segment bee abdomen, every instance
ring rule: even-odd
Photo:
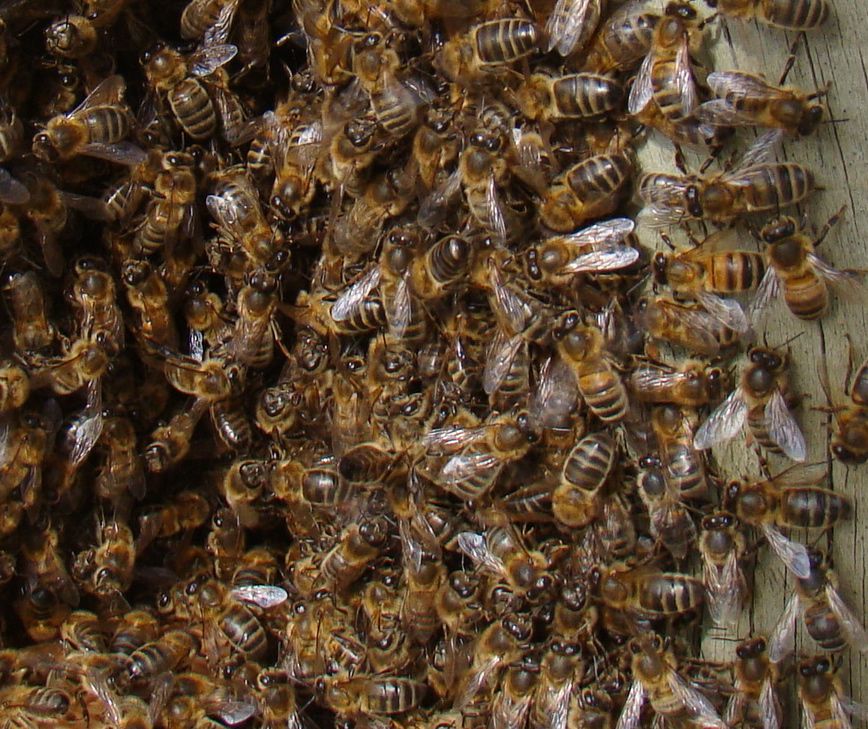
[[[784,292],[784,299],[791,312],[797,317],[804,320],[814,320],[819,318],[826,312],[829,303],[828,290],[824,281],[812,270],[806,270],[799,274],[790,276],[785,279]]]
[[[169,94],[169,102],[178,122],[185,132],[198,141],[212,137],[217,127],[217,117],[211,100],[207,92],[198,80],[189,78],[184,80],[172,89]]]
[[[570,168],[566,174],[566,180],[569,186],[581,200],[608,195],[618,190],[629,178],[632,173],[632,165],[628,157],[623,154],[605,154],[592,157]]]
[[[604,422],[614,422],[620,420],[626,415],[627,407],[627,395],[623,384],[618,377],[605,362],[601,362],[595,367],[586,369],[578,379],[579,390],[590,408],[598,418]]]
[[[552,88],[558,110],[564,117],[589,118],[602,115],[618,107],[622,101],[623,91],[620,85],[609,76],[587,73],[568,76],[555,80]]]
[[[763,5],[765,16],[770,24],[787,29],[800,30],[812,29],[820,26],[826,21],[830,13],[830,7],[827,0],[763,0]]]
[[[766,266],[763,256],[757,253],[746,253],[728,252],[713,257],[709,272],[711,290],[719,293],[749,291],[755,290],[764,276]]]
[[[82,119],[88,130],[88,137],[91,142],[96,142],[110,144],[118,142],[125,138],[129,133],[131,127],[129,114],[122,108],[107,106],[92,109],[84,113]]]
[[[828,528],[840,521],[849,517],[851,513],[851,504],[846,498],[834,492],[820,488],[801,487],[782,490],[780,504],[782,517],[787,524],[800,527],[811,528]]]
[[[494,20],[481,24],[476,30],[476,44],[477,52],[481,62],[485,64],[496,65],[510,63],[533,52],[537,48],[538,40],[538,32],[535,25],[529,21],[517,19]]]
[[[565,461],[563,469],[563,479],[577,487],[587,491],[596,490],[608,476],[613,466],[616,453],[616,446],[612,437],[605,433],[596,433],[583,438],[572,450]]]

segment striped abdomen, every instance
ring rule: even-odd
[[[598,47],[598,53],[607,55],[602,70],[621,70],[636,64],[644,58],[650,50],[656,25],[660,16],[651,12],[633,14],[629,9],[632,3],[627,3],[620,9],[615,11],[608,21],[604,23],[598,34],[598,40],[591,49],[592,55]]]
[[[131,130],[131,117],[125,108],[116,106],[97,106],[75,115],[86,127],[88,131],[88,142],[95,143],[114,144],[124,139]]]
[[[217,129],[217,116],[211,99],[203,85],[196,78],[186,78],[170,90],[168,96],[169,104],[178,123],[189,136],[197,140],[203,140],[213,137]]]
[[[576,444],[569,454],[564,464],[562,472],[562,481],[585,491],[593,491],[599,488],[609,476],[614,465],[617,449],[614,439],[608,433],[600,432],[586,436]]]
[[[610,77],[604,75],[588,73],[580,73],[555,79],[552,83],[552,94],[559,116],[566,118],[591,118],[604,115],[619,106],[623,97],[623,90],[620,84]]]
[[[641,608],[646,612],[668,615],[688,612],[702,606],[704,602],[704,589],[701,580],[679,574],[658,573],[647,576],[640,583],[638,593],[638,601]]]
[[[731,179],[729,184],[738,190],[739,198],[732,211],[732,216],[744,212],[776,211],[781,208],[799,203],[813,192],[815,186],[814,175],[805,167],[795,163],[778,163],[756,166],[747,168]]]
[[[779,519],[784,525],[797,527],[812,528],[828,528],[833,526],[838,522],[849,517],[852,509],[850,501],[838,493],[818,487],[795,487],[782,490],[780,494],[779,507]]]
[[[805,30],[819,27],[826,21],[830,13],[830,7],[827,0],[761,0],[762,16],[770,25],[784,29],[797,30]]]
[[[580,200],[587,201],[610,196],[618,192],[629,180],[633,170],[633,166],[629,158],[624,154],[617,153],[600,155],[592,157],[571,167],[565,174],[565,180],[570,188]]]
[[[765,259],[762,254],[748,251],[726,251],[709,256],[706,262],[705,290],[710,292],[723,294],[733,292],[756,291],[766,271]]]
[[[626,390],[620,378],[609,364],[602,357],[581,363],[579,368],[577,381],[579,390],[593,413],[605,423],[614,422],[623,419],[627,411],[627,399]]]
[[[482,23],[472,31],[477,55],[481,63],[485,65],[498,65],[507,64],[530,54],[535,51],[538,45],[538,32],[535,25],[529,21],[518,19],[502,19]]]

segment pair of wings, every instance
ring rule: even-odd
[[[676,697],[690,716],[691,720],[698,725],[711,729],[728,729],[727,723],[723,722],[708,699],[703,696],[698,690],[690,685],[674,671],[670,671],[667,678],[668,688]],[[615,729],[636,729],[639,725],[642,709],[646,696],[646,692],[640,680],[634,680],[629,692]]]

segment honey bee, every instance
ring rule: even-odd
[[[555,5],[547,21],[544,33],[546,40],[544,49],[547,53],[555,49],[560,55],[566,57],[585,48],[593,35],[600,21],[604,5],[603,0],[557,0]]]
[[[725,72],[712,72],[705,81],[718,98],[704,103],[697,108],[696,114],[698,118],[709,123],[722,126],[755,126],[782,130],[790,137],[807,136],[814,132],[820,123],[824,113],[824,106],[814,101],[825,94],[827,90],[819,90],[811,94],[806,94],[795,88],[770,85],[762,76],[738,71]]]
[[[198,219],[195,205],[198,188],[194,170],[196,162],[191,154],[176,151],[164,154],[161,160],[161,171],[156,175],[153,185],[152,199],[147,207],[144,220],[137,232],[135,248],[138,253],[148,255],[164,249],[171,253],[180,242],[194,238],[196,234]]]
[[[868,413],[865,408],[868,403],[868,362],[864,362],[858,369],[850,387],[850,404],[833,409],[835,420],[835,425],[829,450],[835,458],[848,465],[863,463],[868,459]],[[830,404],[832,401],[827,376],[820,378]]]
[[[323,0],[293,0],[293,8],[306,41],[308,61],[314,76],[320,85],[329,86],[339,86],[350,81],[352,77],[351,56],[354,37],[337,22],[332,11],[333,5]]]
[[[325,554],[320,565],[320,573],[325,584],[333,585],[338,592],[343,592],[364,573],[369,564],[381,554],[389,535],[388,524],[381,516],[350,525],[343,531],[334,547]]]
[[[530,21],[518,18],[506,18],[484,22],[473,26],[468,31],[449,40],[440,50],[435,62],[444,75],[456,83],[465,84],[482,81],[496,74],[512,63],[533,54],[538,48],[540,37],[539,29]]]
[[[75,279],[73,283],[71,295],[72,301],[81,311],[81,332],[103,332],[113,348],[123,348],[124,325],[121,311],[117,304],[117,293],[113,277],[106,271],[104,263],[97,258],[89,257],[80,257],[74,264]]]
[[[164,277],[147,260],[129,260],[122,267],[122,279],[125,286],[128,302],[138,316],[138,333],[144,340],[151,341],[163,346],[172,347],[177,344],[177,333],[174,321],[170,315],[169,294]]]
[[[850,715],[860,711],[861,707],[853,702],[847,694],[841,678],[838,674],[840,664],[836,665],[827,657],[817,656],[800,661],[797,675],[798,693],[805,719],[805,724],[832,729],[848,729],[852,726]]]
[[[99,38],[96,27],[86,18],[80,15],[71,14],[57,20],[46,27],[44,32],[46,48],[51,54],[68,59],[83,59],[95,52],[99,43]]]
[[[681,718],[698,725],[723,729],[727,726],[717,714],[711,702],[679,675],[677,660],[668,643],[656,635],[651,634],[630,640],[629,644],[633,681],[618,722],[619,729],[635,729],[639,724],[642,708],[647,698],[657,716],[668,718]]]
[[[553,77],[543,74],[533,74],[527,78],[517,92],[516,101],[524,116],[531,120],[548,121],[559,121],[567,119],[593,120],[601,118],[619,108],[623,97],[623,88],[615,79],[607,75],[586,72]]]
[[[682,502],[682,494],[674,480],[667,479],[663,465],[658,459],[646,457],[640,460],[640,466],[650,466],[643,469],[637,480],[637,488],[640,498],[648,511],[649,519],[649,529],[652,537],[662,543],[675,558],[683,560],[696,538],[696,527]]]
[[[806,548],[808,568],[803,575],[796,574],[796,590],[789,598],[771,638],[769,658],[778,663],[793,652],[797,618],[801,614],[808,634],[825,651],[840,651],[850,647],[860,652],[868,650],[865,640],[868,636],[859,619],[848,606],[840,594],[838,576],[831,566],[828,556],[812,548]]]
[[[725,17],[746,20],[755,20],[776,28],[800,31],[815,29],[824,23],[831,13],[831,7],[827,0],[795,0],[773,5],[757,0],[706,0],[706,4]]]
[[[638,195],[646,206],[640,213],[640,219],[653,227],[676,225],[686,221],[703,219],[716,223],[725,223],[743,215],[771,211],[797,204],[809,196],[815,188],[814,174],[807,168],[797,163],[773,163],[767,161],[781,137],[780,131],[776,130],[759,137],[732,170],[709,176],[681,176],[662,173],[645,173],[638,180]]]
[[[755,720],[765,729],[778,729],[781,725],[781,707],[776,692],[776,687],[781,678],[779,666],[769,658],[768,644],[763,637],[742,641],[736,648],[736,659],[733,664],[735,676],[734,686],[735,691],[729,700],[723,717],[728,726]]]
[[[781,295],[792,314],[803,320],[816,320],[827,312],[829,305],[829,285],[836,285],[845,290],[856,288],[862,275],[854,271],[835,269],[816,255],[815,249],[843,214],[843,207],[828,221],[815,242],[801,230],[793,218],[783,217],[769,223],[761,229],[761,237],[767,245],[766,255],[768,262],[768,268],[751,309],[754,316],[776,297]]]
[[[534,694],[540,675],[540,666],[535,659],[525,658],[508,666],[500,684],[500,690],[493,698],[491,709],[491,726],[496,729],[504,729],[508,727],[523,726],[528,719],[533,704]]]
[[[158,97],[164,94],[174,119],[184,132],[195,140],[205,140],[214,137],[220,123],[224,136],[231,142],[240,141],[238,125],[231,117],[227,103],[228,93],[221,88],[215,78],[206,80],[236,56],[237,47],[227,44],[206,44],[187,57],[162,43],[142,55],[142,63],[149,83]]]
[[[698,549],[702,557],[704,582],[709,614],[716,625],[731,626],[736,623],[739,612],[747,601],[749,593],[748,584],[742,566],[747,549],[746,539],[740,529],[740,523],[737,517],[727,512],[718,512],[702,518]]]
[[[159,626],[156,616],[148,610],[132,610],[121,615],[109,642],[109,647],[112,653],[118,653],[128,655],[142,645],[156,639],[159,630]]]
[[[605,484],[613,470],[618,452],[617,444],[611,436],[603,431],[587,435],[574,446],[564,462],[559,483],[552,494],[552,510],[556,520],[567,527],[576,528],[586,526],[596,519],[602,503],[599,492]]]
[[[136,553],[133,535],[128,526],[122,522],[114,520],[98,526],[98,544],[93,556],[92,590],[98,597],[107,598],[122,594],[128,590],[132,582]]]
[[[28,374],[23,368],[11,361],[0,361],[0,415],[16,410],[26,403],[30,393],[30,383]]]
[[[74,340],[61,355],[54,357],[40,357],[34,360],[36,368],[31,374],[31,384],[33,388],[49,387],[58,395],[67,395],[77,391],[86,386],[93,391],[108,367],[110,347],[104,332],[97,332],[89,336]]]
[[[349,677],[324,677],[317,680],[315,687],[317,694],[325,704],[339,715],[349,717],[368,715],[387,716],[404,714],[414,709],[424,698],[426,685],[408,678],[381,676],[363,676]]]
[[[633,370],[627,383],[631,391],[632,398],[638,401],[656,403],[669,403],[688,408],[696,408],[711,404],[721,397],[721,386],[724,380],[724,372],[718,367],[710,367],[700,361],[688,360],[674,366],[653,362],[640,365]]]
[[[591,411],[604,423],[618,422],[626,416],[628,408],[628,402],[626,390],[620,377],[615,371],[605,352],[602,332],[595,327],[580,324],[578,314],[574,312],[566,312],[558,320],[553,330],[559,355],[573,370],[579,391]]]
[[[588,221],[602,217],[614,211],[626,190],[633,173],[633,164],[626,152],[613,152],[592,156],[571,166],[555,179],[552,185],[546,193],[539,209],[540,218],[546,227],[558,233],[570,233]]]
[[[787,404],[787,386],[786,369],[789,358],[772,350],[754,347],[748,353],[749,364],[742,374],[739,386],[716,408],[695,434],[694,443],[698,449],[706,449],[731,439],[747,424],[752,435],[760,445],[773,452],[782,452],[794,461],[803,462],[806,457],[806,447],[804,437]]]
[[[68,606],[75,607],[79,604],[79,592],[67,570],[65,561],[60,552],[60,536],[55,528],[49,527],[43,530],[30,532],[22,542],[21,551],[23,562],[21,574],[27,581],[31,592],[38,588],[51,593]]]
[[[186,490],[178,493],[164,505],[139,515],[139,535],[136,542],[136,551],[140,555],[154,539],[171,537],[197,528],[208,521],[211,509],[210,505],[203,495],[195,491]]]
[[[723,324],[698,304],[681,303],[667,296],[645,297],[638,302],[636,309],[636,320],[652,339],[662,340],[681,347],[692,353],[713,356],[733,347],[739,340],[739,334]]]
[[[126,660],[125,675],[132,683],[151,683],[159,676],[168,671],[172,671],[184,665],[197,647],[195,638],[186,630],[170,630],[165,632],[158,639],[143,644],[130,653]]]
[[[534,248],[535,258],[542,280],[560,286],[568,286],[574,281],[577,274],[590,274],[614,271],[629,267],[639,259],[640,252],[627,242],[635,227],[633,220],[625,218],[617,218],[596,224],[570,234],[548,238]]]
[[[374,292],[380,282],[381,270],[380,266],[376,265],[369,268],[341,292],[330,308],[328,318],[332,321],[331,327],[341,334],[358,334],[378,330],[386,324],[385,312],[381,297]]]
[[[199,40],[203,38],[215,43],[224,43],[228,37],[240,4],[239,0],[191,0],[185,6],[180,19],[180,29],[181,37],[188,40]]]
[[[428,192],[435,190],[450,167],[458,158],[460,150],[460,137],[454,123],[454,112],[435,103],[426,110],[424,117],[414,135],[412,145],[412,160],[417,178]]]
[[[690,499],[697,498],[702,499],[707,496],[707,481],[704,463],[701,455],[694,446],[695,417],[692,412],[683,410],[673,405],[667,404],[654,407],[651,418],[651,428],[656,438],[663,475],[666,481],[680,497]]]
[[[458,2],[454,0],[396,0],[390,9],[402,22],[415,27],[423,26],[427,22],[433,19],[446,19],[471,18],[480,14],[484,8],[483,0],[471,0],[467,2]]]
[[[60,599],[54,591],[42,586],[37,582],[29,582],[21,586],[19,596],[12,605],[29,638],[35,642],[53,640],[58,637],[60,627],[72,610],[70,605]]]
[[[23,354],[47,350],[54,343],[57,333],[49,319],[47,305],[39,277],[32,271],[8,275],[3,287],[6,293],[13,325],[12,337],[17,351]]]
[[[567,643],[554,639],[547,647],[539,666],[539,676],[535,689],[530,718],[531,725],[535,727],[550,726],[554,729],[564,729],[568,724],[571,694],[583,679],[584,669],[580,647],[575,644]]]
[[[178,463],[189,453],[193,433],[199,421],[209,409],[209,403],[202,399],[197,399],[192,405],[179,411],[172,416],[168,422],[160,425],[151,433],[150,442],[144,447],[143,456],[146,468],[149,472],[156,473],[165,472]]]
[[[131,143],[122,141],[129,135],[133,125],[132,114],[123,102],[125,83],[121,76],[117,75],[108,78],[98,85],[79,106],[70,113],[57,116],[49,121],[44,131],[37,133],[33,141],[33,153],[45,161],[69,160],[78,155],[87,155],[131,166],[141,164],[147,158],[143,151]]]
[[[368,117],[360,117],[351,119],[342,124],[331,139],[328,147],[330,164],[326,170],[339,192],[333,204],[337,209],[344,193],[356,198],[361,196],[367,187],[370,169],[383,145],[376,120]]]

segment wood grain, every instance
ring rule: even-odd
[[[844,204],[848,207],[844,218],[822,245],[821,254],[836,267],[868,268],[868,73],[865,60],[868,50],[865,0],[834,0],[835,12],[823,29],[809,34],[796,50],[796,61],[786,83],[810,90],[832,83],[828,101],[830,123],[822,124],[816,136],[784,145],[780,157],[810,165],[824,189],[812,197],[802,211],[817,229]],[[827,405],[818,374],[826,366],[835,396],[843,403],[845,376],[850,349],[847,337],[851,337],[857,366],[867,356],[865,297],[836,298],[830,312],[820,323],[800,322],[779,305],[765,320],[765,338],[771,346],[788,341],[794,362],[793,379],[795,390],[807,396],[798,417],[808,440],[808,462],[828,462],[830,487],[854,499],[854,518],[828,537],[834,562],[841,577],[841,593],[857,614],[864,617],[866,601],[866,539],[868,535],[868,508],[861,508],[860,499],[868,499],[868,466],[847,468],[829,459],[827,415],[811,408]],[[709,30],[713,38],[707,50],[713,68],[720,70],[738,69],[764,73],[769,80],[777,81],[796,35],[751,23],[731,21]],[[732,660],[736,641],[754,633],[766,634],[773,628],[793,587],[781,564],[765,548],[760,551],[752,603],[734,631],[707,630],[702,643],[704,657],[715,660]],[[741,443],[714,452],[720,476],[743,476],[758,473],[756,453]],[[868,703],[868,665],[864,656],[850,650],[844,657],[843,674],[849,680],[853,699]],[[672,146],[653,133],[639,154],[644,170],[675,170]],[[801,718],[792,680],[786,697],[789,718],[785,726],[796,727]],[[641,237],[648,246],[663,247],[656,233],[645,230]],[[800,632],[797,647],[807,653],[815,652],[813,642]],[[687,154],[688,165],[695,170],[703,159]],[[788,463],[772,460],[772,469],[782,470]],[[745,248],[754,245],[746,235]]]

